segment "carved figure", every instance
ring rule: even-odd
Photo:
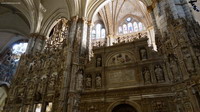
[[[97,67],[101,67],[102,65],[102,58],[101,57],[97,57],[96,61],[96,65]]]
[[[178,65],[174,58],[171,57],[170,60],[170,65],[169,65],[173,76],[175,81],[179,81],[181,78],[178,67]]]
[[[125,55],[125,62],[130,62],[131,60],[131,58],[127,55]]]
[[[140,52],[141,60],[146,60],[147,58],[147,53],[146,49],[142,48],[141,50],[140,48]]]
[[[144,68],[143,73],[145,83],[151,83],[151,76],[150,71],[146,68]]]
[[[118,54],[120,55],[117,55],[117,61],[116,59],[118,65],[119,64],[126,62],[125,61],[125,60],[122,56],[122,54]]]
[[[78,73],[77,78],[77,90],[81,90],[83,87],[83,71],[81,69]]]
[[[187,48],[183,49],[183,52],[185,61],[184,61],[187,68],[188,72],[194,72],[195,71],[194,67],[193,60]]]
[[[92,85],[92,81],[91,76],[87,76],[86,79],[86,86],[87,88],[91,88]]]
[[[164,82],[165,78],[164,80],[164,73],[162,69],[158,64],[155,68],[155,75],[158,82]]]
[[[96,87],[101,87],[102,86],[101,79],[101,75],[99,73],[96,77]]]

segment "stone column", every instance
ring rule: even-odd
[[[67,52],[66,61],[64,64],[65,68],[64,68],[62,86],[63,87],[61,91],[61,94],[59,100],[59,106],[57,111],[62,112],[66,112],[71,108],[69,104],[69,99],[68,94],[69,94],[68,92],[70,88],[72,73],[71,75],[72,70],[72,66],[73,60],[72,62],[73,58],[72,59],[73,55],[73,52],[76,52],[72,50],[74,47],[74,43],[76,36],[77,24],[78,18],[76,15],[75,17],[71,19],[69,27],[70,27],[69,36],[66,43],[69,45],[65,47],[67,48],[64,48],[66,51]]]
[[[87,51],[87,55],[88,61],[90,61],[92,52],[92,42],[91,35],[92,27],[92,23],[93,22],[89,21],[87,23],[87,47],[86,45]]]
[[[75,33],[76,31],[75,37],[73,50],[72,65],[70,77],[70,83],[68,95],[68,106],[67,111],[69,112],[73,112],[77,111],[78,107],[77,108],[78,103],[81,90],[77,90],[76,86],[77,82],[77,76],[81,69],[82,70],[83,70],[86,60],[88,60],[86,56],[88,55],[89,45],[89,41],[90,37],[87,37],[88,33],[90,33],[90,31],[88,31],[88,27],[87,22],[84,18],[79,18],[77,22],[76,28],[77,26]]]
[[[41,52],[44,47],[46,37],[45,39],[45,36],[39,35],[41,34],[33,33],[31,34],[30,35],[30,40],[29,40],[27,49],[26,53],[29,54],[37,52]]]
[[[155,40],[154,45],[155,43],[158,49],[159,50],[160,50],[161,44],[160,39],[161,41],[162,36],[159,29],[158,28],[158,24],[157,26],[155,15],[153,11],[153,7],[151,6],[150,6],[147,8],[149,13],[150,13],[152,20],[153,27],[155,36],[155,38],[154,36]]]

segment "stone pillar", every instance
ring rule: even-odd
[[[87,23],[88,26],[87,31],[87,47],[86,45],[87,51],[87,55],[88,61],[90,61],[92,54],[91,56],[92,52],[92,42],[91,35],[92,27],[92,23],[93,22],[89,21]]]
[[[61,93],[59,100],[59,106],[57,111],[62,112],[67,112],[71,107],[68,100],[69,100],[68,94],[70,93],[68,92],[70,88],[72,73],[71,75],[72,70],[73,58],[72,59],[73,55],[74,54],[72,53],[76,51],[73,51],[75,38],[76,38],[76,34],[77,26],[78,17],[76,16],[72,18],[70,22],[72,24],[68,25],[70,26],[69,36],[68,39],[66,43],[68,43],[68,47],[67,45],[66,48],[64,48],[66,51],[67,52],[66,61],[64,65],[65,65],[64,72],[62,73],[64,73],[62,86],[63,90],[62,88]]]
[[[84,69],[84,65],[87,61],[88,59],[87,57],[89,48],[89,42],[90,36],[87,35],[90,34],[90,30],[88,29],[88,25],[86,20],[83,18],[79,18],[77,22],[76,28],[77,27],[75,32],[76,32],[74,43],[73,52],[71,73],[70,76],[70,83],[68,97],[68,106],[67,111],[70,112],[76,112],[78,110],[78,106],[77,106],[79,102],[78,102],[80,99],[80,94],[81,90],[82,89],[78,90],[76,85],[78,84],[77,79],[79,72],[83,70]]]
[[[45,39],[45,36],[39,35],[41,34],[33,33],[31,34],[30,35],[30,40],[29,40],[27,49],[26,53],[29,54],[37,52],[41,52],[44,47],[46,37]]]
[[[152,20],[153,27],[155,36],[154,38],[155,38],[154,42],[155,40],[154,44],[155,43],[158,49],[158,50],[162,50],[160,49],[161,45],[161,41],[160,41],[162,37],[162,36],[159,29],[158,28],[158,24],[157,26],[155,15],[153,11],[153,7],[151,6],[148,7],[148,12],[150,13]]]

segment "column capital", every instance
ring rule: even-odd
[[[38,38],[42,40],[45,40],[46,38],[47,37],[37,33],[31,33],[29,36],[32,38]]]
[[[78,19],[78,16],[73,16],[71,19],[72,22],[77,21],[78,21],[79,17]]]
[[[90,20],[87,21],[88,26],[92,26],[92,21]]]

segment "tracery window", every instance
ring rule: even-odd
[[[134,28],[134,32],[137,32],[138,30],[138,25],[135,21],[133,24]]]
[[[141,22],[138,23],[139,29],[139,31],[142,31],[143,30],[143,26]]]
[[[124,34],[128,33],[127,26],[125,23],[123,26],[123,32]]]
[[[22,42],[18,43],[17,43],[12,46],[11,47],[11,48],[6,51],[5,50],[5,54],[0,62],[0,81],[4,81],[10,83],[11,79],[12,79],[13,75],[15,72],[19,61],[21,56],[26,50],[28,43]]]
[[[137,20],[133,18],[130,17],[126,18],[124,22],[122,22],[120,26],[118,28],[118,34],[124,34],[136,32],[145,30],[145,27],[143,23],[138,21],[139,20]]]
[[[133,27],[132,23],[128,23],[128,29],[129,33],[132,33],[133,31]]]
[[[119,34],[122,34],[123,32],[122,27],[120,25],[118,29],[119,30]]]
[[[98,39],[105,38],[106,37],[106,33],[105,29],[102,24],[98,24],[100,23],[96,24],[93,28],[91,37],[93,38],[91,39]]]
[[[106,34],[104,33],[106,33],[104,27],[101,31],[101,37],[104,38],[105,38]]]

